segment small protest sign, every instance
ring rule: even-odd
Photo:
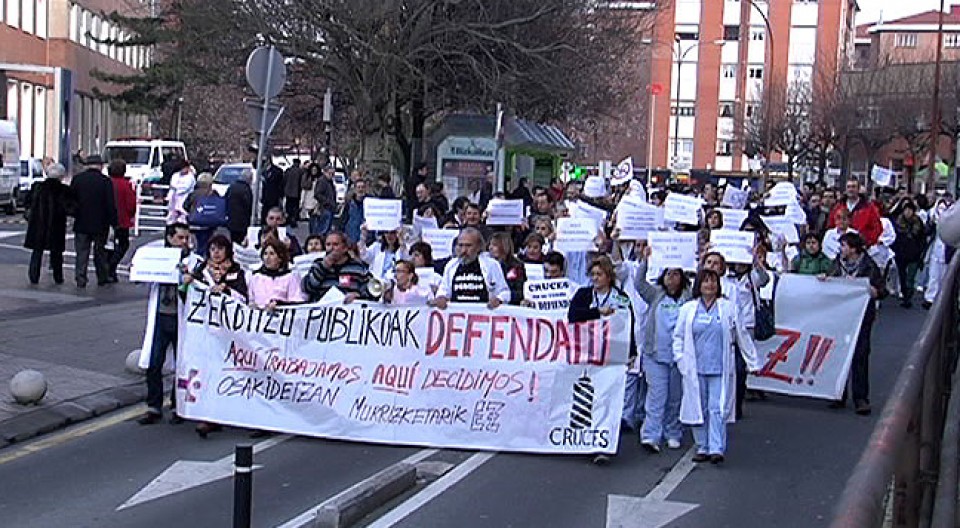
[[[696,197],[684,195],[677,193],[670,193],[667,197],[664,204],[664,219],[670,221],[691,225],[697,225],[699,221],[698,213],[702,205],[702,200]]]
[[[486,225],[499,225],[510,226],[521,225],[523,221],[524,207],[523,200],[493,199],[488,203]]]
[[[559,279],[537,280],[528,280],[524,285],[524,299],[530,302],[536,310],[567,310],[574,292],[569,279],[565,278]]]
[[[595,239],[599,232],[599,227],[595,220],[588,218],[559,218],[557,221],[557,234],[554,246],[555,250],[563,252],[572,252],[589,251],[595,248]]]
[[[401,223],[402,209],[402,201],[397,199],[387,199],[371,198],[369,197],[364,199],[363,203],[364,215],[366,226],[369,231],[390,231],[400,227]]]
[[[697,233],[675,232],[650,232],[649,237],[649,244],[651,248],[650,266],[656,269],[679,268],[689,271],[696,271],[697,267],[696,259],[698,238]]]
[[[728,263],[736,263],[749,264],[753,262],[753,256],[752,252],[755,241],[755,232],[741,231],[730,229],[719,229],[717,230],[712,230],[710,240],[712,248],[720,253]]]
[[[450,257],[452,254],[453,243],[459,235],[459,230],[453,229],[423,229],[421,236],[422,241],[431,246],[433,258],[438,260]]]

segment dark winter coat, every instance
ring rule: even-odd
[[[75,233],[91,235],[99,235],[107,232],[111,226],[117,226],[118,221],[115,201],[114,188],[109,178],[96,169],[89,169],[74,176],[70,187],[76,199],[74,230]]]
[[[253,193],[248,183],[242,180],[238,180],[230,184],[226,192],[225,198],[227,202],[228,222],[228,230],[232,233],[245,233],[251,222],[253,206]]]
[[[70,188],[57,179],[49,178],[41,182],[35,183],[31,192],[32,199],[24,247],[35,250],[49,250],[55,252],[63,252],[65,248],[66,226],[67,216],[72,213],[75,203]]]
[[[282,169],[274,165],[270,165],[270,167],[263,170],[262,177],[262,186],[261,203],[264,209],[265,214],[268,209],[279,205],[283,196],[284,184],[284,178]]]
[[[927,239],[926,228],[923,222],[919,217],[915,216],[908,220],[902,215],[894,224],[896,232],[896,238],[891,249],[894,251],[897,264],[913,263],[922,261],[924,256],[927,244]]]

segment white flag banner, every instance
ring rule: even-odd
[[[573,252],[590,251],[596,248],[595,240],[599,232],[599,227],[595,220],[588,218],[559,218],[557,221],[557,227],[556,238],[554,242],[554,250],[562,252]]]
[[[724,228],[729,229],[740,229],[744,221],[748,218],[749,212],[745,210],[721,208],[716,208],[721,214]]]
[[[742,231],[730,229],[716,229],[710,231],[710,240],[712,249],[720,253],[728,263],[735,263],[750,264],[754,261],[753,254],[753,249],[755,241],[755,233],[747,231]]]
[[[545,311],[554,310],[559,310],[566,311],[569,307],[569,303],[575,292],[569,279],[565,278],[560,279],[528,280],[524,285],[524,299],[530,302],[536,310],[541,310]]]
[[[431,246],[432,254],[433,259],[438,260],[450,257],[453,253],[453,243],[459,235],[459,230],[453,229],[423,229],[421,235],[421,240]]]
[[[489,225],[512,226],[521,225],[524,218],[524,205],[523,200],[490,199],[487,208],[487,217],[485,223]]]
[[[749,190],[741,190],[734,187],[732,185],[728,185],[725,189],[721,205],[729,207],[733,209],[745,209],[749,198]]]
[[[748,386],[752,389],[834,400],[840,399],[847,380],[861,323],[869,301],[868,283],[867,279],[852,279],[832,278],[822,282],[815,277],[792,274],[783,274],[777,284],[775,296],[776,336],[766,341],[757,343],[758,355],[762,366],[758,376],[748,376]]]
[[[798,203],[798,192],[791,182],[779,182],[769,192],[769,196],[764,200],[764,204],[771,207],[782,206],[786,206]]]
[[[368,197],[363,200],[364,218],[368,231],[391,231],[401,226],[402,206],[402,201],[398,199],[387,199],[373,198]]]
[[[787,217],[783,215],[779,216],[762,216],[760,217],[772,232],[778,235],[783,235],[787,242],[794,244],[799,243],[799,234],[795,224]]]
[[[651,248],[650,267],[659,270],[677,268],[681,268],[688,271],[697,271],[697,256],[698,234],[694,232],[650,232],[648,241]]]
[[[689,225],[699,225],[699,219],[698,213],[702,205],[702,200],[696,197],[684,195],[677,193],[670,193],[667,197],[664,204],[664,220],[676,222]]]
[[[625,200],[619,204],[616,219],[616,225],[620,230],[620,240],[646,240],[649,232],[658,230],[662,222],[661,209],[648,204],[629,202]]]
[[[603,319],[572,324],[565,314],[503,305],[493,313],[484,305],[450,305],[445,311],[427,307],[381,307],[364,303],[303,305],[270,312],[260,311],[223,296],[192,288],[180,321],[181,343],[177,364],[177,411],[187,419],[340,440],[447,448],[563,454],[615,453],[617,449],[630,335],[630,315],[623,310]]]
[[[871,179],[878,185],[884,187],[888,187],[892,185],[895,175],[894,171],[875,164],[871,172]]]
[[[618,186],[630,182],[633,178],[634,169],[632,157],[628,157],[619,163],[614,170],[614,174],[611,180],[611,185]]]

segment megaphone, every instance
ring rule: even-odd
[[[366,288],[369,295],[375,299],[380,299],[386,291],[391,285],[387,282],[382,281],[376,278],[371,278],[367,284]]]

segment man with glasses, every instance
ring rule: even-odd
[[[486,304],[492,309],[510,300],[511,294],[499,263],[488,256],[481,254],[485,245],[481,232],[473,227],[466,227],[461,231],[456,244],[457,257],[448,262],[445,268],[442,281],[433,304],[441,309],[446,309],[448,302],[479,303]]]

